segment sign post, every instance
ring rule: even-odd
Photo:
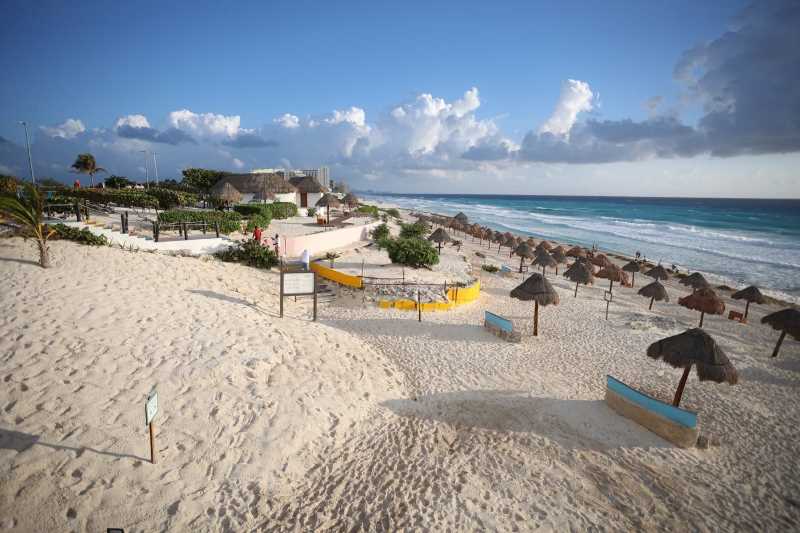
[[[316,272],[286,272],[282,270],[280,276],[280,317],[283,317],[283,306],[284,297],[289,296],[313,296],[313,320],[317,321],[317,279]]]
[[[155,464],[154,428],[153,421],[158,411],[158,396],[155,387],[148,395],[145,406],[146,424],[149,428],[150,447],[151,455],[151,463]]]
[[[613,293],[609,290],[608,290],[604,292],[604,299],[606,302],[606,310],[605,319],[607,320],[608,318],[609,306],[611,302],[613,299]]]

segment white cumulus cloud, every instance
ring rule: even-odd
[[[286,113],[281,116],[274,119],[273,118],[273,122],[285,128],[290,129],[296,128],[300,126],[299,117],[290,113]]]
[[[127,126],[134,128],[151,128],[148,119],[143,115],[139,114],[135,114],[118,118],[115,124],[115,129],[118,129]]]
[[[183,109],[169,113],[167,121],[170,127],[182,131],[191,135],[197,139],[204,139],[215,140],[227,138],[233,138],[237,136],[240,130],[240,124],[241,120],[239,115],[228,116],[211,113],[195,113],[187,109]]]
[[[60,124],[52,126],[42,126],[41,129],[45,134],[51,137],[57,137],[65,139],[72,139],[79,134],[84,132],[86,129],[81,120],[70,118]]]
[[[569,133],[576,121],[579,113],[592,110],[594,96],[588,83],[579,80],[569,79],[562,84],[559,100],[551,116],[539,129],[539,133],[549,133],[558,136],[568,137]]]

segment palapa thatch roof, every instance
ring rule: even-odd
[[[556,252],[566,255],[566,251],[564,247],[561,245],[559,245],[549,251],[553,254]]]
[[[468,218],[463,212],[459,212],[458,214],[453,217],[453,219],[464,225],[468,224]]]
[[[615,264],[609,262],[597,272],[596,277],[597,277],[623,283],[628,283],[628,274]]]
[[[725,354],[712,337],[700,328],[692,328],[683,333],[666,338],[651,344],[647,350],[647,356],[653,359],[661,359],[675,368],[685,368],[695,365],[699,381],[713,381],[719,383],[726,382],[734,386],[738,381],[738,373]]]
[[[429,241],[440,243],[446,242],[450,242],[452,240],[448,233],[442,228],[437,228],[428,238]]]
[[[640,264],[635,261],[630,261],[622,267],[622,270],[626,272],[636,273],[640,272],[641,268]]]
[[[655,267],[645,272],[646,276],[653,278],[657,280],[665,280],[670,278],[669,274],[665,268],[660,264]]]
[[[571,247],[566,253],[567,256],[578,258],[581,257],[586,257],[586,251],[582,248],[578,246]]]
[[[520,257],[529,258],[534,257],[534,253],[533,249],[529,246],[527,242],[523,242],[516,246],[514,250],[514,254]]]
[[[320,184],[314,177],[308,176],[298,176],[290,178],[289,182],[296,187],[297,191],[301,193],[320,193],[327,192],[327,189]]]
[[[552,249],[553,248],[552,244],[547,241],[548,240],[542,240],[537,246],[537,248],[542,248],[548,251]]]
[[[535,248],[537,247],[537,244],[535,240],[532,236],[529,236],[526,240],[526,241],[530,247]]]
[[[493,241],[497,243],[502,243],[505,241],[505,237],[502,233],[498,231],[494,231],[492,238]]]
[[[278,174],[270,173],[250,173],[246,174],[236,174],[226,175],[215,184],[210,190],[211,194],[216,195],[227,182],[243,194],[261,194],[262,197],[271,198],[273,194],[284,193],[293,193],[298,190]]]
[[[341,203],[338,198],[334,194],[326,193],[314,204],[318,207],[324,207],[333,208],[340,207]]]
[[[577,283],[590,284],[594,284],[594,274],[586,264],[579,262],[575,262],[562,274],[569,280]]]
[[[512,290],[510,294],[512,298],[514,298],[525,301],[535,301],[540,305],[546,306],[552,304],[557,305],[559,302],[559,295],[554,289],[544,276],[538,273],[534,273],[521,284]]]
[[[558,247],[552,251],[550,255],[559,263],[563,263],[562,264],[567,262],[567,257],[564,253],[563,248],[559,247]]]
[[[591,262],[595,265],[601,267],[605,267],[606,265],[611,263],[607,256],[601,253],[596,253],[591,258]]]
[[[704,276],[698,272],[695,272],[684,278],[680,280],[680,284],[687,286],[697,289],[709,288],[710,286]]]
[[[359,201],[355,194],[349,193],[343,197],[342,201],[346,206],[354,207],[359,205]],[[427,222],[429,219],[423,215],[417,219],[423,222]]]
[[[654,299],[656,301],[664,301],[669,302],[669,296],[664,286],[657,280],[639,289],[638,294],[645,297]]]
[[[224,181],[221,186],[215,189],[212,194],[213,194],[225,202],[233,204],[238,203],[241,199],[241,192],[228,182]]]
[[[763,324],[767,324],[779,331],[784,331],[797,340],[800,340],[800,311],[793,308],[789,308],[772,313],[763,317],[761,321]]]
[[[749,286],[732,294],[731,298],[738,300],[744,300],[753,303],[762,304],[766,302],[764,296],[756,286]]]
[[[541,253],[537,253],[534,259],[533,264],[539,266],[554,268],[558,265],[557,261],[548,253],[545,251],[543,249]]]
[[[507,247],[511,248],[516,246],[516,243],[514,237],[510,235],[504,235],[504,240],[503,245]]]
[[[678,304],[693,310],[700,311],[707,314],[722,314],[725,309],[725,304],[719,298],[713,290],[709,288],[703,288],[678,300]]]

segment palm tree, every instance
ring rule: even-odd
[[[21,225],[21,233],[24,238],[31,238],[35,240],[40,254],[39,263],[42,268],[50,268],[48,240],[55,232],[46,225],[42,223],[43,215],[44,200],[36,187],[29,183],[24,183],[19,195],[7,194],[0,196],[0,213]]]
[[[91,179],[91,187],[94,187],[94,175],[98,172],[107,172],[107,170],[101,167],[98,167],[95,159],[93,155],[88,153],[83,154],[79,154],[75,162],[71,166],[76,172],[89,175]]]

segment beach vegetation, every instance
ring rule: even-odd
[[[15,194],[17,190],[18,182],[17,178],[13,176],[7,175],[0,175],[0,194]]]
[[[298,209],[296,204],[289,202],[275,202],[270,204],[266,204],[269,208],[273,219],[286,219],[292,217],[297,216]]]
[[[134,182],[123,176],[112,175],[104,180],[105,186],[108,188],[118,189],[122,189],[134,185]]]
[[[189,222],[198,223],[205,223],[211,226],[215,223],[219,223],[220,233],[227,234],[237,231],[241,229],[240,221],[241,215],[235,212],[212,210],[190,210],[174,209],[159,213],[158,218],[159,222],[164,223]]]
[[[418,221],[410,224],[401,223],[400,238],[411,238],[422,239],[429,230],[430,228],[424,221]]]
[[[57,224],[51,227],[55,232],[53,239],[59,239],[68,240],[82,244],[94,246],[104,246],[109,244],[108,239],[103,235],[97,235],[93,233],[87,228],[80,229],[75,227],[69,226],[62,224]]]
[[[385,210],[386,214],[395,218],[401,218],[401,216],[399,210],[395,208],[390,208]]]
[[[356,211],[359,213],[368,215],[378,219],[379,216],[379,211],[377,207],[372,205],[362,204],[357,207]]]
[[[246,231],[251,232],[257,227],[265,229],[270,225],[271,221],[271,216],[269,212],[265,212],[263,213],[259,213],[250,217],[247,222]]]
[[[374,241],[380,243],[381,240],[387,239],[390,235],[390,231],[388,225],[385,223],[383,223],[373,229],[372,233],[372,237]]]
[[[50,261],[48,241],[54,234],[54,230],[43,224],[43,217],[44,201],[38,189],[30,183],[22,183],[16,193],[6,193],[0,194],[0,214],[19,225],[19,234],[25,239],[30,238],[34,240],[39,252],[39,264],[43,269],[51,266]]]
[[[64,189],[60,191],[60,195],[65,197],[83,199],[94,203],[106,205],[110,203],[125,207],[146,208],[156,208],[160,205],[157,198],[147,194],[143,191],[130,189],[115,190],[109,189],[76,188],[78,189]]]
[[[414,268],[427,267],[438,264],[439,260],[438,254],[436,250],[429,241],[419,238],[401,238],[397,239],[386,239],[383,241],[390,259],[393,263],[406,265]]]
[[[307,216],[312,217],[314,217],[316,214],[316,208],[310,207],[311,208],[307,208]]]
[[[491,264],[485,264],[481,266],[482,270],[483,270],[490,273],[495,273],[499,271],[499,267],[495,265]]]
[[[270,247],[262,246],[259,242],[254,239],[247,239],[236,244],[214,255],[221,260],[227,262],[234,262],[243,263],[253,267],[268,270],[278,265],[279,261],[277,255]]]
[[[98,166],[96,161],[93,155],[89,153],[84,153],[78,155],[75,161],[70,167],[77,173],[88,175],[91,181],[91,187],[94,188],[94,176],[99,172],[107,172],[107,170]]]

